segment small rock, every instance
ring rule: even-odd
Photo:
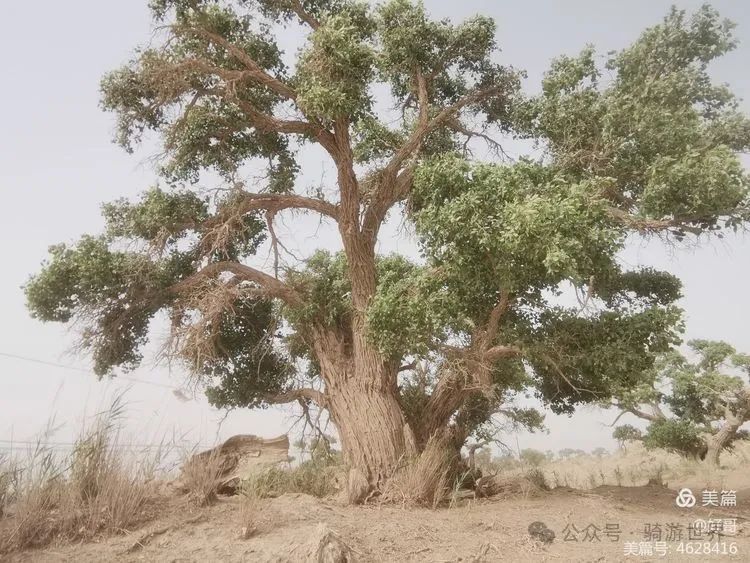
[[[529,524],[528,531],[529,535],[534,539],[546,544],[551,544],[555,538],[555,533],[542,522],[536,521]]]

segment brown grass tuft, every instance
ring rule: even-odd
[[[199,506],[205,506],[213,503],[217,497],[217,491],[221,484],[224,471],[224,462],[219,449],[214,449],[207,455],[199,455],[193,456],[184,462],[180,480],[182,488],[186,490],[188,495],[192,502]]]
[[[152,460],[144,459],[139,463],[126,459],[118,446],[115,422],[122,412],[122,405],[118,397],[110,409],[97,417],[94,425],[83,431],[70,456],[58,456],[40,441],[28,454],[25,461],[16,468],[10,485],[4,492],[6,508],[9,516],[0,538],[0,554],[45,546],[57,539],[79,540],[110,533],[121,533],[144,519],[144,508],[154,493],[151,483],[158,453]]]
[[[257,497],[254,493],[243,492],[240,508],[240,539],[247,540],[254,536],[258,533],[260,522],[260,518],[262,513],[266,507],[267,500]]]
[[[409,506],[428,506],[435,508],[450,496],[451,488],[451,478],[456,472],[458,457],[457,453],[448,448],[435,444],[426,448],[424,452],[404,467],[398,470],[386,483],[381,493],[381,499],[386,502],[396,502]]]

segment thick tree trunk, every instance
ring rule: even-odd
[[[717,433],[707,438],[706,443],[707,449],[704,461],[713,466],[720,466],[720,454],[731,438],[740,427],[744,421],[736,417],[733,417],[724,423]]]
[[[349,468],[348,493],[350,503],[361,503],[370,492],[381,487],[393,473],[400,461],[417,453],[412,436],[395,395],[387,390],[378,389],[355,377],[332,387],[329,391],[329,410],[339,432],[345,462]]]
[[[316,339],[316,349],[326,386],[326,407],[338,431],[345,463],[349,469],[347,489],[349,503],[361,503],[374,493],[382,493],[388,497],[388,481],[395,477],[396,481],[407,479],[409,493],[418,493],[413,500],[418,503],[431,502],[443,495],[446,483],[452,481],[461,467],[460,450],[466,436],[455,428],[449,427],[446,420],[426,436],[422,422],[437,422],[427,415],[424,421],[412,421],[416,426],[410,425],[400,403],[396,381],[397,367],[386,361],[375,351],[359,341],[359,350],[368,352],[357,357],[352,354],[352,348],[357,349],[357,344],[350,346],[335,333],[321,331]],[[415,437],[415,431],[423,438]]]
[[[750,417],[750,388],[745,388],[737,394],[736,402],[731,409],[728,405],[725,410],[725,420],[718,432],[715,434],[706,438],[707,451],[705,461],[714,466],[719,466],[721,452],[740,428]]]
[[[706,454],[704,460],[707,464],[718,467],[720,464],[720,455],[728,440],[734,431],[729,429],[729,425],[724,425],[719,431],[719,432],[706,440]]]

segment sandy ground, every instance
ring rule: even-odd
[[[462,501],[451,508],[433,510],[386,506],[346,507],[333,500],[320,500],[304,495],[286,495],[266,501],[249,511],[240,498],[224,498],[204,509],[192,508],[183,498],[167,498],[154,508],[159,515],[136,531],[83,544],[58,546],[14,555],[5,560],[16,562],[53,562],[148,561],[169,562],[232,561],[306,562],[321,523],[351,548],[356,561],[429,561],[434,562],[499,561],[694,561],[719,560],[750,561],[750,489],[739,491],[737,507],[702,508],[700,496],[696,508],[678,508],[675,503],[676,491],[658,486],[632,487],[603,486],[586,492],[559,488],[552,491],[517,494],[511,497]],[[710,521],[736,519],[737,531],[732,535],[688,539],[688,527],[697,520]],[[550,546],[532,540],[527,532],[530,522],[543,521],[557,536]],[[249,513],[253,515],[255,531],[247,540],[242,537]],[[684,553],[708,548],[736,554]],[[648,525],[650,538],[643,537]],[[681,529],[682,541],[675,539]],[[694,483],[698,493],[702,484]],[[648,555],[649,544],[654,554]]]

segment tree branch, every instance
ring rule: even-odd
[[[464,108],[502,92],[502,88],[497,86],[480,89],[466,96],[454,104],[442,110],[430,120],[428,83],[427,79],[417,68],[415,75],[419,108],[419,116],[417,126],[404,144],[400,147],[381,173],[379,186],[365,215],[363,231],[376,233],[390,208],[396,203],[408,195],[413,179],[416,163],[404,168],[404,163],[419,151],[425,138],[434,130],[452,120]]]
[[[620,419],[629,411],[623,410],[621,410],[621,411],[616,417],[610,425],[609,423],[609,427],[613,427]],[[613,403],[612,406],[619,408],[616,404]]]
[[[338,184],[340,191],[340,203],[341,213],[340,220],[345,232],[350,235],[359,233],[359,221],[360,205],[358,181],[354,169],[354,161],[349,130],[349,121],[343,118],[338,118],[334,125],[334,134],[336,142],[336,153],[334,157],[337,166],[338,178]],[[345,244],[347,238],[345,235]]]
[[[248,79],[267,87],[278,94],[284,99],[296,102],[297,94],[291,87],[266,72],[244,51],[221,36],[200,28],[181,28],[208,39],[224,48],[244,65],[246,70],[231,70],[218,67],[200,59],[191,59],[175,67],[191,66],[208,73],[217,75],[229,84]],[[329,153],[334,157],[335,141],[332,134],[324,127],[318,123],[296,120],[285,121],[260,112],[249,103],[238,98],[233,86],[232,91],[233,99],[247,114],[255,119],[259,125],[267,130],[291,134],[301,134],[316,138]]]
[[[299,18],[303,22],[310,26],[311,29],[316,30],[320,27],[320,22],[308,12],[304,8],[300,0],[290,0],[290,8]]]
[[[500,299],[491,312],[487,324],[485,332],[482,338],[482,345],[485,350],[489,351],[491,345],[497,335],[500,322],[502,318],[509,308],[511,303],[511,298],[510,293],[503,291]]]
[[[393,157],[384,170],[384,177],[395,178],[396,174],[406,160],[418,150],[427,135],[452,118],[465,107],[489,98],[503,91],[501,86],[493,86],[477,90],[465,96],[452,105],[443,109],[434,117],[425,121],[421,118],[423,114],[422,103],[420,101],[420,121],[408,139]],[[420,92],[425,81],[418,79]]]
[[[363,224],[362,232],[376,234],[390,208],[396,203],[406,197],[411,189],[416,169],[416,163],[412,163],[406,167],[399,173],[394,182],[384,187],[383,191],[379,193],[377,198],[369,205],[365,213]]]
[[[235,262],[224,261],[226,262],[213,262],[186,279],[172,286],[171,291],[178,293],[190,292],[204,280],[215,277],[224,272],[230,272],[242,281],[254,282],[259,285],[268,297],[280,299],[290,305],[297,306],[302,304],[302,298],[292,287],[272,276],[249,266]]]
[[[263,210],[276,213],[287,209],[313,211],[338,221],[339,210],[337,206],[325,200],[312,198],[295,194],[257,193],[244,192],[236,205],[232,207],[231,214],[244,213],[256,210]],[[214,221],[207,222],[209,226],[220,221],[219,217]]]
[[[318,407],[325,408],[327,404],[327,399],[324,393],[315,389],[309,388],[302,388],[298,389],[295,389],[282,393],[264,396],[264,400],[272,404],[285,404],[301,400],[314,402]]]
[[[627,407],[618,403],[613,402],[612,405],[614,407],[622,410],[622,412],[615,420],[614,424],[623,414],[628,413],[633,415],[644,420],[651,422],[659,421],[664,419],[663,413],[661,414],[652,414],[642,410],[635,406],[629,406]]]
[[[197,35],[214,43],[223,48],[232,56],[240,62],[247,70],[244,74],[288,100],[296,100],[297,94],[292,88],[277,78],[271,75],[263,69],[258,64],[249,54],[220,35],[198,27],[174,26],[173,29]]]
[[[609,215],[617,222],[628,228],[644,233],[653,233],[673,229],[680,229],[696,235],[702,234],[703,229],[691,226],[690,223],[699,222],[709,219],[701,216],[678,217],[670,219],[651,219],[638,217],[616,207],[610,207],[608,210]]]

